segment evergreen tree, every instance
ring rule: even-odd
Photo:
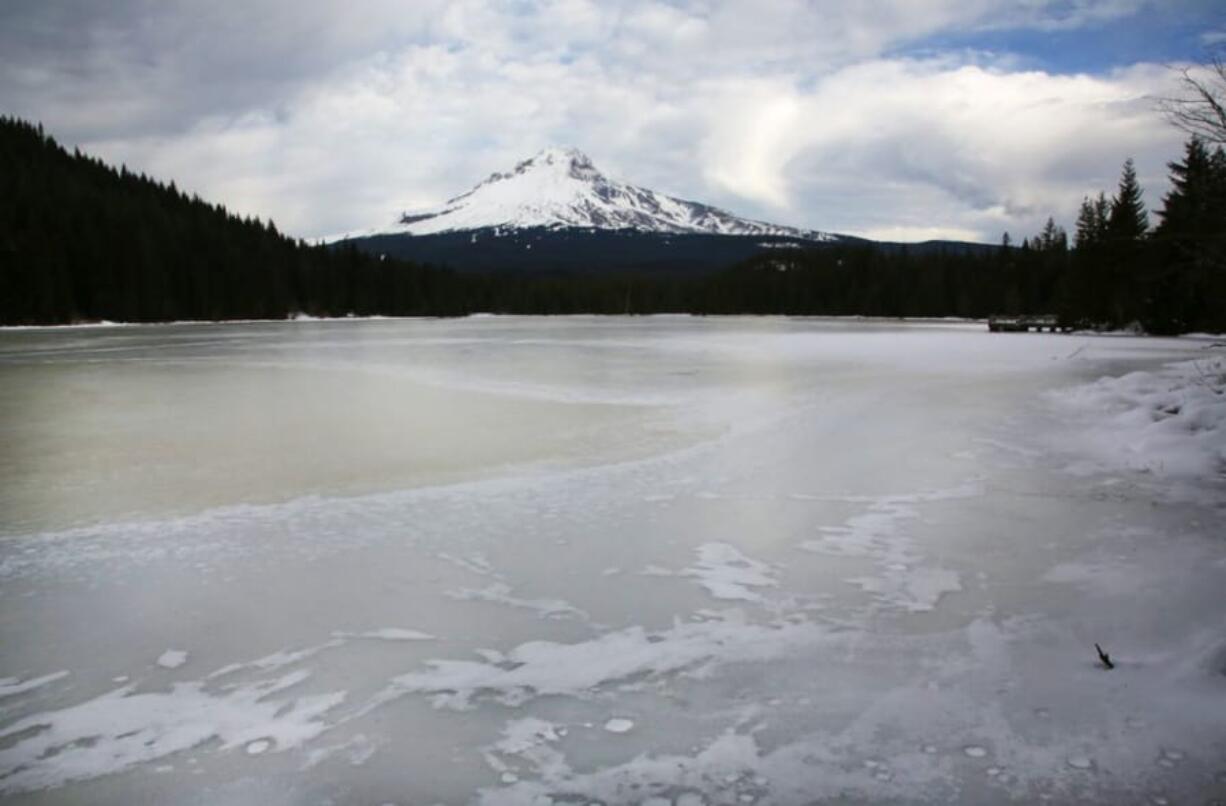
[[[1133,160],[1130,158],[1125,161],[1118,190],[1111,203],[1107,224],[1108,236],[1114,241],[1133,241],[1142,238],[1148,230],[1148,219],[1142,199],[1142,191],[1138,183]]]
[[[1108,225],[1111,206],[1111,202],[1107,197],[1105,192],[1100,192],[1094,203],[1095,239],[1098,243],[1105,241],[1108,235]]]
[[[1161,219],[1156,234],[1163,237],[1194,236],[1205,237],[1220,233],[1226,225],[1226,161],[1220,148],[1212,155],[1199,138],[1191,138],[1185,146],[1184,160],[1168,163],[1172,188],[1164,198],[1164,208],[1160,213]]]
[[[1064,229],[1055,224],[1053,217],[1049,217],[1042,231],[1034,240],[1037,250],[1043,252],[1062,252],[1067,250],[1067,235]]]
[[[1094,204],[1088,197],[1084,197],[1080,207],[1076,225],[1075,240],[1075,248],[1081,250],[1089,248],[1099,242],[1100,227],[1096,215],[1096,209]]]
[[[1101,191],[1096,198],[1083,197],[1083,201],[1080,207],[1076,227],[1074,247],[1078,249],[1090,248],[1103,243],[1107,237],[1111,203]]]
[[[1188,329],[1221,330],[1226,327],[1226,258],[1226,159],[1220,147],[1211,154],[1199,137],[1186,142],[1184,160],[1168,163],[1172,190],[1164,197],[1160,223],[1155,234],[1158,256],[1153,279],[1155,306],[1153,328],[1176,333]]]

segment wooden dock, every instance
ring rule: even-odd
[[[1028,316],[991,316],[988,320],[989,332],[1070,332],[1073,328],[1069,326],[1060,324],[1057,315],[1030,315]]]

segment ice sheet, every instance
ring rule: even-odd
[[[980,325],[766,319],[491,318],[455,321],[322,322],[0,333],[0,435],[17,449],[0,468],[6,495],[0,526],[0,790],[13,803],[235,802],[807,804],[817,802],[1204,802],[1226,791],[1226,633],[1221,622],[1226,492],[1220,350],[1208,340],[986,333]],[[181,428],[200,427],[198,445],[241,446],[208,408],[243,399],[257,375],[260,399],[275,400],[298,425],[271,461],[282,480],[305,468],[313,484],[258,502],[242,495],[230,456],[159,454]],[[96,506],[109,473],[195,485],[182,508],[117,516]],[[390,433],[420,415],[413,440],[378,455],[396,483],[351,485],[330,435]],[[401,461],[506,428],[491,464],[398,475]],[[358,406],[298,405],[295,395],[344,378]],[[92,458],[98,421],[135,451]],[[73,472],[30,458],[62,448],[81,459]],[[423,422],[458,423],[472,413],[481,427],[431,430]],[[208,379],[210,394],[198,400],[174,391]],[[1111,653],[1116,669],[1101,667],[1093,644]]]

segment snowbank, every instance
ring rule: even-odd
[[[1068,468],[1080,473],[1123,470],[1141,472],[1172,481],[1205,481],[1226,479],[1226,358],[1216,354],[1202,359],[1173,363],[1156,372],[1135,372],[1119,377],[1103,378],[1091,384],[1052,394],[1058,406],[1074,415],[1081,428],[1072,446],[1086,455]]]

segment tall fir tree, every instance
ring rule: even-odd
[[[1097,219],[1095,205],[1088,197],[1084,197],[1079,210],[1076,226],[1074,247],[1080,250],[1088,249],[1100,241],[1100,225]]]
[[[1044,228],[1035,240],[1037,250],[1043,252],[1062,252],[1067,250],[1067,234],[1063,228],[1055,224],[1053,217],[1049,217],[1046,222]]]
[[[1163,200],[1164,207],[1160,213],[1161,221],[1156,232],[1160,237],[1198,236],[1203,237],[1221,235],[1226,226],[1226,160],[1220,147],[1212,155],[1200,138],[1192,138],[1185,146],[1184,160],[1168,163],[1172,188]]]
[[[1105,192],[1100,192],[1094,203],[1094,217],[1096,229],[1096,240],[1099,242],[1105,241],[1108,234],[1108,225],[1111,207],[1111,202],[1107,197]]]
[[[1103,243],[1107,237],[1110,203],[1104,193],[1100,192],[1096,198],[1083,197],[1083,201],[1080,207],[1076,226],[1074,247],[1078,249],[1087,249]]]
[[[1155,297],[1158,301],[1157,329],[1173,332],[1190,329],[1222,331],[1226,326],[1226,258],[1226,157],[1219,146],[1212,154],[1198,137],[1186,142],[1183,160],[1169,163],[1171,191],[1164,197],[1160,223],[1154,234],[1158,251],[1155,273]]]
[[[1114,241],[1134,241],[1143,238],[1149,227],[1148,218],[1142,198],[1142,191],[1138,183],[1133,159],[1129,158],[1125,161],[1117,193],[1111,203],[1107,224],[1108,236]]]

